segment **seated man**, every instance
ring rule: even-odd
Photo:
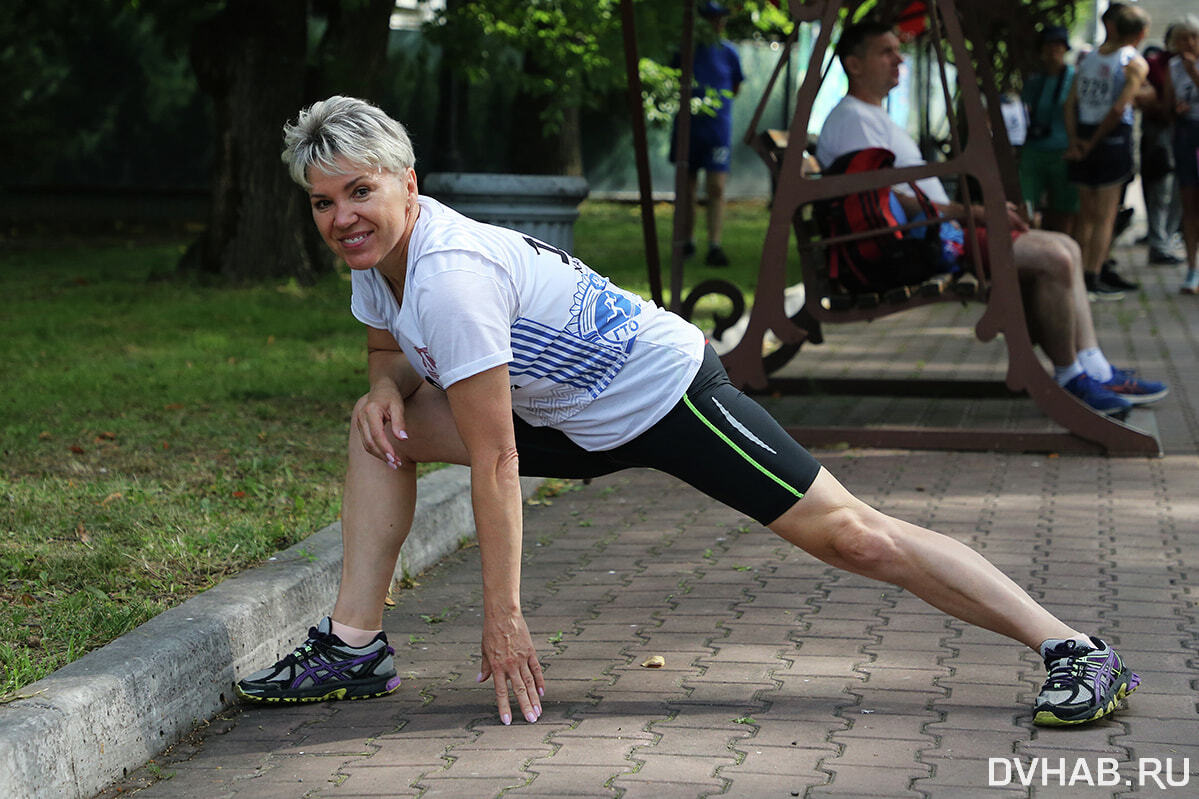
[[[1009,202],[1008,214],[1013,240],[1013,256],[1021,284],[1031,338],[1040,345],[1053,364],[1055,381],[1098,413],[1121,414],[1133,405],[1162,399],[1169,391],[1163,383],[1138,379],[1126,371],[1112,367],[1103,354],[1097,341],[1082,273],[1080,248],[1069,236],[1051,231],[1030,230]],[[836,50],[848,77],[848,93],[828,116],[818,140],[817,159],[824,168],[843,154],[870,147],[882,147],[894,152],[896,168],[925,164],[915,140],[889,117],[882,103],[899,81],[900,41],[888,25],[867,20],[845,28]],[[941,213],[948,216],[971,214],[979,226],[984,222],[982,206],[965,207],[950,200],[938,178],[926,178],[917,183]],[[906,186],[894,187],[902,200]]]

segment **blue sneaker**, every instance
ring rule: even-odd
[[[1131,370],[1124,370],[1112,367],[1112,378],[1100,385],[1123,398],[1133,405],[1144,404],[1154,402],[1163,398],[1168,394],[1168,388],[1165,383],[1136,378]]]
[[[1104,385],[1083,373],[1073,378],[1064,385],[1065,389],[1092,409],[1100,413],[1111,415],[1121,414],[1127,411],[1132,407],[1132,403],[1125,397],[1114,392]]]

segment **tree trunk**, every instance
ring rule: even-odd
[[[521,174],[542,174],[579,176],[583,175],[578,107],[573,105],[564,109],[562,123],[555,132],[546,133],[541,113],[550,105],[550,97],[544,94],[534,95],[523,92],[516,97],[508,160],[512,171]],[[541,69],[527,53],[524,60],[524,69],[527,75],[544,77],[546,70]]]
[[[395,7],[395,0],[324,0],[315,9],[326,16],[328,24],[317,49],[317,70],[311,83],[316,92],[313,101],[337,94],[356,97],[378,104],[385,72],[390,31],[390,16]]]
[[[231,0],[221,12],[197,29],[192,45],[192,61],[201,88],[213,98],[217,143],[211,188],[212,198],[207,230],[183,257],[179,268],[236,281],[289,276],[308,283],[332,265],[314,229],[304,194],[291,180],[280,160],[282,124],[295,116],[303,103],[307,34],[307,5],[289,0]]]

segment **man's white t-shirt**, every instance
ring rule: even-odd
[[[869,103],[847,94],[828,116],[819,135],[816,156],[822,168],[827,168],[842,155],[866,148],[879,147],[889,150],[895,155],[895,166],[899,168],[926,164],[916,143],[904,129],[894,122],[882,106]],[[949,198],[938,178],[932,177],[916,181],[919,188],[936,204],[949,203]],[[895,186],[896,190],[904,192],[905,186]]]
[[[441,389],[501,364],[509,364],[513,411],[530,425],[556,427],[587,451],[607,450],[631,440],[661,419],[680,399],[700,367],[705,339],[700,330],[677,316],[615,286],[574,257],[518,232],[473,221],[431,198],[420,197],[420,214],[410,239],[402,306],[398,304],[385,278],[375,270],[356,270],[352,276],[351,313],[366,325],[391,332],[420,376]]]

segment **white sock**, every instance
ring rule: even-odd
[[[360,648],[369,644],[381,630],[368,631],[349,626],[331,619],[330,631],[350,647],[355,648]]]
[[[1079,375],[1084,373],[1083,367],[1077,357],[1072,363],[1067,366],[1062,367],[1054,366],[1054,379],[1059,385],[1064,386],[1071,380]]]
[[[1087,374],[1094,379],[1102,383],[1111,380],[1113,374],[1111,365],[1098,347],[1093,347],[1078,351],[1078,358]]]

